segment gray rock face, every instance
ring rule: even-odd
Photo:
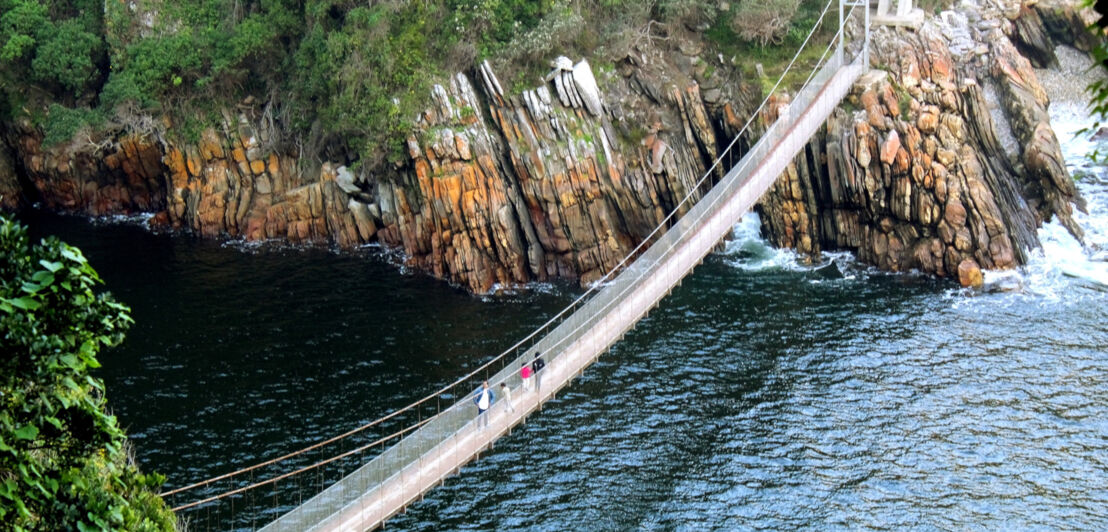
[[[339,166],[336,170],[335,182],[340,188],[342,190],[348,194],[355,194],[361,191],[355,183],[355,177],[346,166]]]
[[[572,74],[577,90],[578,95],[586,108],[592,115],[598,117],[603,114],[603,109],[600,97],[600,92],[592,72],[591,67],[587,60],[582,60],[573,67]]]
[[[381,204],[381,220],[372,220],[379,242],[404,249],[409,265],[481,292],[496,286],[567,277],[588,283],[608,272],[688,194],[699,194],[691,186],[698,181],[717,145],[709,111],[699,97],[698,85],[690,79],[670,83],[658,91],[669,99],[660,107],[634,88],[639,83],[623,77],[609,80],[609,88],[620,96],[622,112],[607,114],[600,89],[586,61],[551,78],[551,82],[510,98],[464,96],[469,85],[461,75],[445,90],[456,113],[424,112],[417,134],[408,139],[411,171],[376,183],[376,201]],[[484,90],[495,90],[495,74],[485,66],[477,70]],[[648,108],[658,123],[641,126],[628,116]],[[730,124],[725,113],[744,115],[726,104],[715,108],[717,120]],[[629,139],[631,129],[650,129],[648,137]],[[655,79],[655,72],[639,72],[646,79]],[[351,208],[356,220],[361,220],[360,209]]]

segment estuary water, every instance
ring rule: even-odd
[[[387,524],[393,530],[554,530],[1005,529],[1108,529],[1108,174],[1082,159],[1089,146],[1068,136],[1080,125],[1081,109],[1057,104],[1051,111],[1090,211],[1078,218],[1089,235],[1084,248],[1055,223],[1040,230],[1043,246],[1022,271],[986,274],[986,290],[975,292],[917,274],[881,274],[838,254],[815,266],[800,266],[791,253],[770,249],[758,236],[757,218],[747,216],[724,251],[712,255],[640,325],[522,428]],[[367,422],[455,380],[545,321],[579,293],[571,287],[552,285],[479,298],[395,266],[396,259],[373,249],[352,253],[222,244],[154,233],[128,221],[105,223],[31,213],[28,220],[38,234],[52,233],[81,248],[118,299],[132,306],[135,323],[124,345],[101,356],[109,403],[131,436],[139,464],[168,476],[167,490],[287,452]],[[266,523],[304,485],[277,487],[280,508],[192,518],[193,529],[246,529]]]

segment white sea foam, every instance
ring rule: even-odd
[[[149,212],[139,212],[127,214],[118,214],[96,217],[86,217],[92,225],[131,225],[148,226],[149,222],[155,215],[155,213]]]
[[[775,248],[761,236],[761,222],[757,213],[751,212],[746,214],[732,230],[731,239],[727,241],[721,254],[726,264],[737,269],[750,272],[765,271],[784,271],[804,273],[813,273],[808,278],[808,282],[815,284],[859,280],[884,273],[872,266],[859,262],[851,252],[843,251],[823,251],[817,261],[809,261],[793,249]]]
[[[1057,49],[1062,69],[1037,71],[1041,80],[1055,98],[1049,109],[1052,125],[1059,140],[1068,170],[1075,176],[1078,189],[1087,202],[1087,213],[1075,212],[1074,219],[1085,231],[1084,244],[1078,241],[1055,219],[1037,230],[1042,247],[1029,252],[1028,264],[1017,271],[985,271],[986,291],[1010,291],[1057,301],[1067,298],[1087,296],[1102,297],[1108,290],[1108,168],[1089,159],[1087,155],[1097,150],[1103,154],[1108,153],[1108,143],[1076,132],[1093,124],[1081,88],[1098,75],[1103,75],[1100,69],[1089,70],[1091,63],[1084,54],[1062,46]]]
[[[750,211],[732,229],[730,238],[725,244],[722,253],[726,264],[745,271],[778,270],[801,271],[808,270],[820,265],[811,266],[803,264],[803,260],[794,250],[775,248],[763,239],[761,235],[761,223],[758,214]]]

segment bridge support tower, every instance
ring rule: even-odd
[[[846,18],[851,10],[855,8],[861,8],[861,13],[863,24],[862,64],[867,68],[869,64],[869,51],[870,17],[869,0],[839,0],[839,30],[836,54],[840,64],[846,64],[845,51],[846,33],[845,35],[846,22]],[[911,0],[901,0],[907,2]],[[880,0],[886,2],[889,0]]]

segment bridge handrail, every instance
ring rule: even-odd
[[[793,102],[771,126],[737,167],[728,172],[727,176],[631,265],[602,287],[597,297],[590,298],[580,309],[553,329],[538,345],[545,352],[554,354],[549,363],[554,364],[568,342],[576,341],[579,331],[604,317],[612,306],[619,302],[666,263],[664,259],[673,254],[687,235],[702,228],[709,214],[751,175],[751,166],[757,163],[784,138],[793,119],[814,103],[830,78],[843,66],[841,57],[835,55],[828,61],[830,46],[816,65],[815,73],[798,93]],[[280,519],[281,525],[289,529],[305,529],[313,523],[318,523],[360,498],[371,485],[380,485],[458,434],[459,430],[473,422],[473,410],[467,399],[448,407],[431,422],[373,459],[368,463]],[[499,371],[490,381],[494,383],[517,379],[513,364]],[[527,362],[526,354],[516,359],[516,363]],[[367,477],[375,475],[374,483]]]

